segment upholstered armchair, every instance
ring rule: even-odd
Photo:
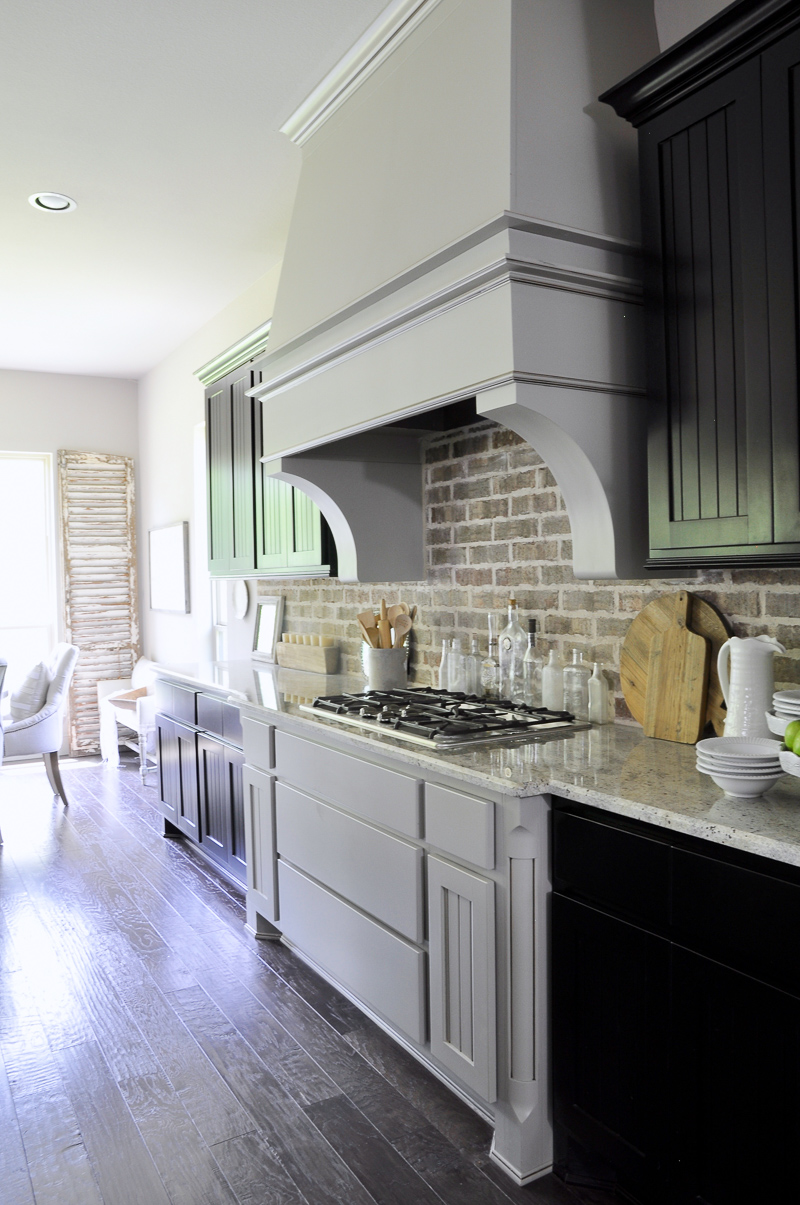
[[[67,800],[59,772],[58,755],[63,739],[63,717],[70,683],[79,652],[78,647],[68,644],[57,644],[48,662],[36,668],[39,672],[31,687],[31,676],[18,693],[11,695],[12,717],[10,722],[4,721],[5,756],[11,757],[42,753],[48,778],[54,793],[67,805]],[[18,713],[36,706],[35,711],[14,719],[15,705]]]

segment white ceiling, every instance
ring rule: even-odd
[[[43,0],[2,0],[3,67],[0,82],[0,367],[138,378],[281,259],[302,153],[278,132],[280,125],[385,7],[387,0],[76,0],[69,4]],[[77,200],[77,211],[61,215],[35,211],[26,198],[39,189],[63,192]]]

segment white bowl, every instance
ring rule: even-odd
[[[778,757],[768,759],[762,762],[750,764],[744,764],[717,759],[711,759],[697,756],[697,764],[714,771],[735,774],[739,773],[746,774],[766,774],[772,772],[777,772],[780,763]]]
[[[720,775],[725,777],[741,779],[746,781],[759,780],[779,775],[783,772],[779,764],[766,770],[758,772],[744,772],[721,767],[702,765],[698,763],[697,768],[698,772],[708,775]]]
[[[791,707],[796,707],[800,708],[800,690],[787,690],[783,691],[774,692],[773,697],[773,704],[787,705]]]
[[[712,781],[729,796],[736,798],[745,798],[754,799],[759,797],[774,786],[779,780],[782,775],[744,779],[725,775],[711,774]]]
[[[744,757],[726,756],[707,753],[698,749],[696,753],[697,758],[716,764],[728,766],[732,768],[756,768],[766,765],[777,764],[779,753],[782,746],[778,745],[776,749],[760,757]]]
[[[784,735],[786,728],[793,718],[800,718],[800,713],[795,717],[786,717],[777,715],[767,712],[765,716],[767,724],[771,732],[781,737]]]
[[[783,770],[788,774],[800,777],[800,758],[790,750],[783,750],[779,756],[780,763]]]
[[[731,737],[716,737],[704,739],[696,743],[696,749],[710,755],[730,758],[761,759],[771,754],[777,755],[780,750],[781,742],[770,738],[758,737],[745,738]]]

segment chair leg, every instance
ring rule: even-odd
[[[60,774],[58,760],[58,751],[54,752],[47,752],[43,754],[44,761],[48,779],[55,795],[60,797],[64,805],[68,805],[68,801],[63,786]]]

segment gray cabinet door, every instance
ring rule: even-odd
[[[275,925],[279,919],[275,825],[274,778],[245,764],[243,768],[244,819],[247,871],[247,923],[252,930],[258,930],[257,914]]]
[[[495,910],[494,883],[478,875],[429,854],[428,862],[431,1052],[446,1068],[488,1102],[496,1100]]]

